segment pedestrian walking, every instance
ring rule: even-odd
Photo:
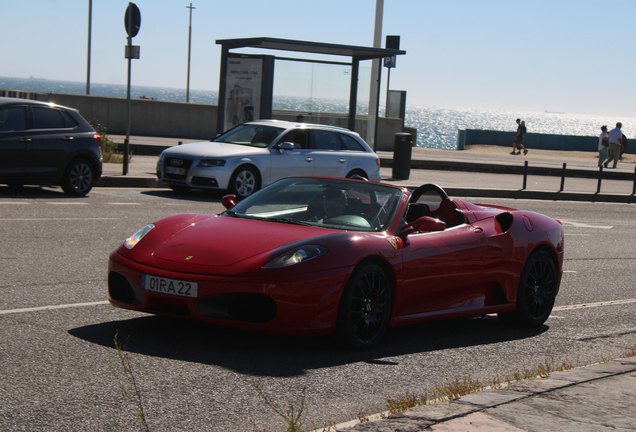
[[[613,167],[611,168],[616,168],[618,161],[620,157],[620,153],[622,142],[622,134],[621,129],[623,124],[617,121],[616,127],[609,132],[609,159],[604,162],[603,167],[608,168],[609,163],[613,161]]]
[[[609,147],[609,135],[607,131],[607,125],[602,125],[601,128],[601,133],[599,136],[598,148],[599,154],[599,158],[598,165],[600,168],[609,156],[608,145]]]
[[[522,143],[524,137],[526,132],[525,121],[521,121],[520,119],[515,119],[518,126],[516,135],[513,141],[513,150],[510,154],[520,154],[523,149],[524,155],[527,155],[528,151]],[[519,152],[516,152],[517,148],[519,148]]]

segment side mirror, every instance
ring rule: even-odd
[[[231,195],[227,195],[222,198],[222,204],[225,208],[229,210],[230,209],[236,205],[237,201],[236,195],[232,194]]]
[[[435,219],[429,216],[424,216],[409,224],[405,225],[402,229],[402,234],[409,234],[417,232],[435,232],[444,231],[446,227],[446,223],[437,219]]]
[[[293,143],[289,142],[283,142],[276,145],[276,147],[280,150],[293,150],[295,149],[295,145]]]

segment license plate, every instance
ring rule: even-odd
[[[166,294],[189,297],[196,298],[198,293],[198,283],[194,282],[169,279],[142,274],[141,288],[147,290]]]
[[[165,167],[165,173],[168,174],[184,175],[186,174],[186,170],[185,168],[181,168],[171,167],[167,166],[169,167]]]

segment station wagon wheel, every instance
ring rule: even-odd
[[[339,306],[336,333],[342,344],[348,348],[354,348],[359,350],[371,348],[377,344],[385,333],[389,323],[392,299],[392,284],[383,269],[377,265],[371,264],[354,270],[343,292]]]
[[[523,327],[537,327],[543,324],[550,315],[555,301],[557,285],[557,274],[554,262],[549,254],[543,251],[538,251],[531,255],[525,265],[519,281],[517,297],[516,311],[508,313],[500,313],[499,317],[505,322]]]
[[[236,195],[240,199],[246,198],[259,189],[259,180],[258,175],[252,167],[246,166],[238,168],[231,177],[230,184],[230,192]]]
[[[76,159],[71,162],[67,168],[64,175],[61,186],[64,192],[69,195],[76,196],[84,196],[90,191],[93,185],[94,177],[94,170],[91,164],[84,159]]]

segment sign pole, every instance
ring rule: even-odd
[[[129,165],[129,141],[130,133],[131,111],[131,93],[130,89],[131,85],[131,59],[130,53],[132,49],[132,37],[128,37],[128,44],[127,48],[129,53],[128,58],[127,86],[127,118],[126,137],[124,143],[124,149],[123,170],[122,174],[127,176]]]
[[[124,142],[123,175],[127,175],[128,171],[130,149],[129,147],[130,133],[131,111],[131,60],[134,58],[139,59],[139,46],[132,46],[132,38],[138,34],[141,22],[141,15],[138,7],[130,1],[125,13],[124,23],[127,34],[127,44],[125,47],[125,57],[128,61],[127,88],[127,118],[126,137]]]

